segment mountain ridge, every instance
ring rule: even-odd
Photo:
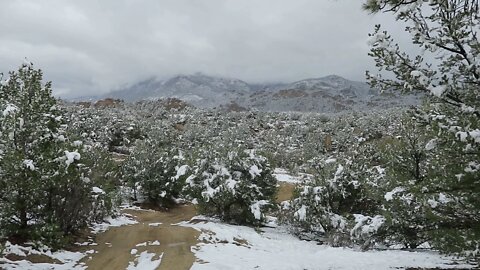
[[[200,73],[188,75],[181,74],[162,80],[157,77],[151,77],[112,92],[108,93],[97,98],[116,98],[131,102],[143,100],[151,100],[171,98],[176,98],[200,108],[214,108],[228,110],[229,107],[252,109],[263,111],[293,111],[316,112],[337,112],[351,110],[361,111],[376,107],[384,107],[414,105],[418,104],[418,98],[412,96],[382,95],[378,90],[370,88],[366,83],[349,80],[334,74],[316,78],[309,78],[289,83],[263,83],[251,84],[239,79],[210,76]]]

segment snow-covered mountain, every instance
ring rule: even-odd
[[[307,79],[291,83],[263,84],[250,84],[241,80],[208,76],[198,73],[193,75],[179,75],[166,80],[160,80],[156,78],[151,78],[134,84],[125,88],[110,93],[104,96],[122,99],[128,101],[148,100],[170,98],[178,98],[199,108],[248,109],[254,109],[262,111],[281,111],[336,112],[354,110],[362,110],[374,107],[386,107],[416,104],[418,99],[411,96],[397,96],[381,94],[364,83],[348,80],[339,76],[333,75],[320,78]]]
[[[204,108],[213,107],[228,103],[240,96],[249,95],[252,91],[249,84],[241,80],[213,77],[199,73],[192,75],[179,75],[166,80],[160,80],[156,78],[151,78],[134,84],[126,88],[108,93],[105,97],[119,98],[128,101],[149,100],[169,98],[177,98],[185,101],[195,106]]]

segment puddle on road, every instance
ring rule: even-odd
[[[91,255],[91,259],[87,258],[85,261],[89,270],[111,270],[126,269],[130,262],[134,262],[135,256],[130,253],[132,249],[138,250],[137,255],[144,251],[157,254],[153,259],[157,259],[163,252],[163,255],[159,269],[174,269],[185,270],[190,269],[195,261],[195,257],[191,250],[192,247],[198,244],[199,232],[191,228],[172,225],[183,221],[189,221],[196,213],[195,208],[191,205],[174,208],[167,212],[148,210],[125,210],[124,212],[136,217],[138,224],[128,226],[114,227],[96,236],[95,241],[99,245],[91,247],[97,252]],[[147,245],[158,240],[160,245]],[[147,242],[146,246],[138,246],[136,245]],[[156,226],[150,226],[151,223]]]

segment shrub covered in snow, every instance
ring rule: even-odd
[[[26,63],[16,72],[11,72],[7,82],[0,86],[0,124],[0,233],[7,237],[14,236],[23,239],[39,239],[54,245],[60,245],[68,234],[76,231],[101,216],[110,205],[103,203],[107,200],[105,191],[100,195],[94,188],[100,189],[102,184],[92,178],[90,165],[97,159],[89,159],[85,145],[69,140],[66,131],[67,123],[63,112],[51,94],[51,83],[42,84],[42,71],[34,69],[30,63]]]
[[[296,195],[291,202],[283,205],[286,215],[281,221],[291,225],[294,232],[303,238],[324,241],[336,246],[350,245],[355,242],[362,245],[369,245],[374,243],[375,237],[380,233],[379,229],[383,222],[383,217],[375,215],[379,211],[377,197],[375,190],[382,175],[383,170],[379,167],[370,165],[367,161],[373,157],[364,148],[363,152],[352,152],[340,159],[329,158],[317,161],[317,172],[314,179],[301,185],[296,191]]]
[[[142,141],[138,141],[133,151],[123,165],[124,179],[133,191],[134,199],[139,200],[144,199],[152,203],[159,204],[164,207],[168,207],[173,205],[176,199],[180,197],[190,168],[186,163],[181,150],[170,140],[172,135],[161,130],[158,130],[149,134],[149,138]]]
[[[276,179],[272,176],[272,172],[268,162],[264,157],[256,155],[254,151],[230,151],[225,156],[219,155],[202,159],[196,167],[193,175],[187,179],[188,188],[191,196],[198,202],[198,208],[201,213],[220,217],[224,221],[241,224],[258,224],[264,219],[264,209],[271,204],[276,192]]]

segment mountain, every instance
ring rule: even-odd
[[[353,111],[361,111],[374,108],[385,108],[395,106],[404,106],[415,105],[419,103],[419,96],[411,95],[398,95],[390,93],[380,93],[378,90],[370,88],[368,84],[355,81],[351,81],[336,75],[332,75],[320,78],[307,79],[295,82],[272,89],[268,88],[255,92],[245,99],[239,99],[235,102],[243,107],[250,108],[254,108],[263,111],[291,111],[314,112],[330,112]]]
[[[190,75],[179,75],[166,80],[160,80],[154,77],[148,79],[119,90],[110,93],[104,96],[122,99],[126,101],[151,100],[170,98],[176,98],[201,108],[218,108],[226,110],[237,110],[254,109],[262,111],[292,111],[315,112],[338,112],[350,110],[364,110],[372,108],[411,105],[418,103],[418,98],[414,96],[400,96],[389,94],[381,94],[364,83],[355,81],[351,81],[336,75],[332,75],[320,78],[307,79],[291,83],[261,84],[250,84],[241,80],[208,76],[200,73]]]
[[[159,80],[155,78],[151,78],[137,83],[123,89],[109,93],[105,96],[119,98],[128,101],[148,100],[170,98],[178,98],[198,107],[206,108],[219,106],[227,103],[235,99],[240,96],[248,95],[253,91],[251,86],[246,82],[236,79],[230,79],[207,76],[201,73],[197,73],[193,75],[179,75],[167,80]]]

